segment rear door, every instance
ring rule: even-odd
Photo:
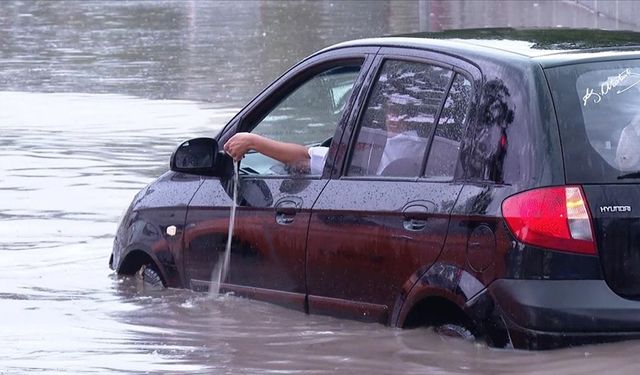
[[[568,184],[582,185],[592,216],[598,255],[600,259],[604,276],[608,284],[616,293],[629,298],[640,299],[640,59],[594,62],[546,69],[556,108],[561,135],[566,178]]]
[[[329,181],[312,210],[307,254],[307,281],[309,309],[311,313],[328,313],[358,319],[385,322],[404,284],[412,282],[411,276],[425,271],[437,258],[445,241],[450,212],[463,185],[452,180],[457,166],[459,146],[465,125],[472,86],[468,72],[453,64],[453,60],[436,55],[396,49],[383,49],[376,59],[369,95],[359,103],[361,110],[354,113],[358,125],[345,135],[343,148],[350,148],[345,154],[343,167],[334,171],[336,177]]]

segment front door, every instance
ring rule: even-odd
[[[459,147],[468,110],[472,85],[465,75],[457,72],[449,65],[426,62],[413,58],[394,57],[381,55],[378,59],[380,68],[354,134],[350,154],[340,176],[329,181],[313,208],[310,225],[307,270],[309,311],[387,323],[390,312],[404,284],[411,282],[412,276],[425,271],[438,257],[445,241],[451,211],[463,184],[453,181],[457,163]]]
[[[230,269],[222,290],[297,308],[304,309],[306,291],[305,274],[306,243],[311,208],[328,181],[332,157],[330,153],[326,160],[329,166],[310,169],[287,165],[258,153],[248,153],[240,163],[238,206],[231,250]],[[366,58],[364,54],[358,57],[343,57],[334,61],[322,61],[301,71],[291,73],[275,85],[272,93],[253,103],[251,109],[241,115],[244,121],[221,137],[221,144],[237,131],[250,132],[282,142],[302,144],[326,154],[336,130],[342,127],[352,102],[352,93],[356,91]],[[225,248],[232,192],[232,180],[208,178],[193,198],[187,216],[185,238],[185,274],[193,289],[209,284],[215,264],[222,258]]]

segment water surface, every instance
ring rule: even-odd
[[[215,298],[188,290],[145,291],[136,278],[118,278],[107,265],[117,221],[136,191],[167,169],[169,155],[180,141],[195,136],[213,136],[252,96],[297,60],[331,43],[358,37],[465,26],[543,25],[598,26],[638,29],[632,21],[601,7],[601,16],[574,2],[381,2],[237,2],[7,1],[0,3],[0,215],[0,373],[323,373],[345,372],[379,374],[531,373],[599,373],[613,369],[618,373],[637,373],[640,367],[635,360],[640,344],[635,342],[583,347],[549,352],[528,352],[490,349],[483,345],[442,339],[426,329],[403,330],[306,314],[231,296]]]

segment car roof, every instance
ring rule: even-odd
[[[624,58],[640,58],[640,32],[587,29],[568,29],[564,28],[542,29],[490,28],[486,29],[471,29],[449,30],[441,32],[427,32],[397,35],[344,42],[328,48],[330,49],[350,46],[367,45],[405,47],[433,50],[461,56],[484,56],[488,58],[502,59],[528,60],[539,63],[544,67],[549,67],[593,60],[604,60]]]

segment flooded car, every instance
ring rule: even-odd
[[[639,33],[609,31],[484,29],[415,34],[344,42],[315,53],[287,71],[246,106],[214,138],[197,138],[182,143],[171,157],[170,170],[137,194],[119,224],[109,265],[120,274],[141,273],[150,284],[207,291],[212,286],[212,271],[225,252],[231,207],[237,205],[228,274],[220,286],[221,290],[316,314],[324,314],[403,327],[431,326],[441,333],[484,339],[492,346],[539,349],[640,337],[640,42]],[[241,133],[308,147],[310,165],[295,165],[249,151],[239,163],[238,193],[234,203],[234,161],[222,149],[230,138]]]

